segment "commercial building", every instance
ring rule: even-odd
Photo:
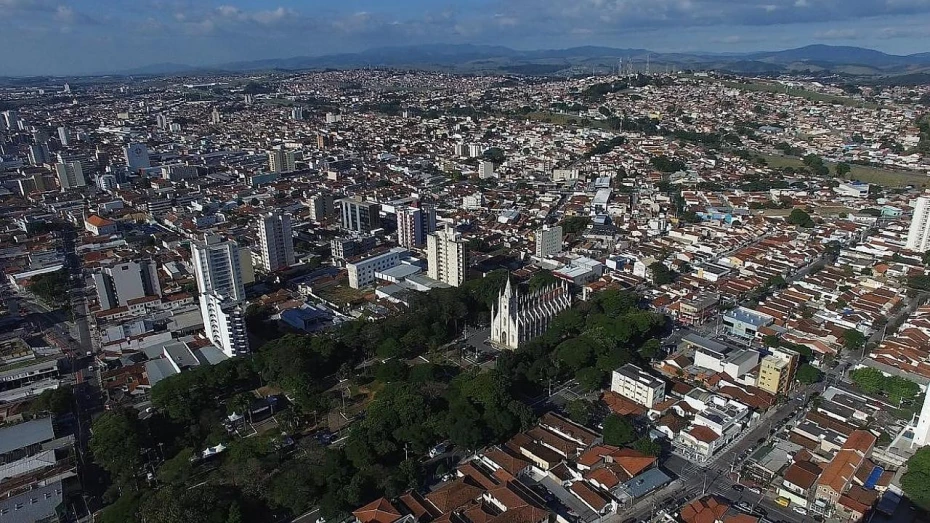
[[[651,408],[656,404],[664,401],[666,385],[664,381],[646,372],[633,364],[626,364],[612,372],[611,391],[620,395],[638,404]]]
[[[355,259],[345,265],[348,273],[350,287],[357,289],[365,287],[374,283],[376,273],[392,268],[400,264],[401,257],[405,255],[409,252],[406,248],[396,247],[386,252],[366,257]]]
[[[468,252],[467,245],[462,239],[460,234],[447,226],[446,229],[427,236],[427,268],[429,277],[455,287],[459,286],[464,282],[468,268]]]
[[[379,203],[362,201],[356,199],[346,198],[338,201],[340,206],[342,227],[347,230],[363,233],[368,232],[380,226],[380,219],[379,215],[380,207]]]
[[[56,164],[56,171],[61,189],[66,190],[74,188],[86,187],[86,180],[84,176],[82,167],[80,162],[75,161],[73,162],[64,162]]]
[[[508,277],[507,285],[499,295],[496,307],[492,305],[491,316],[491,342],[501,348],[516,350],[521,344],[545,333],[554,317],[571,306],[571,297],[565,285],[555,285],[528,295],[521,295],[519,288],[514,287]]]
[[[259,233],[263,267],[269,271],[276,271],[289,267],[295,263],[292,228],[290,215],[272,212],[261,216],[259,224]]]
[[[798,353],[787,349],[773,349],[772,354],[763,358],[760,365],[757,386],[766,391],[776,395],[786,395],[792,383],[798,363],[799,357]]]
[[[759,329],[774,323],[774,317],[743,307],[738,307],[724,312],[722,322],[727,332],[732,335],[741,338],[748,339],[752,339],[758,336]]]
[[[292,172],[296,170],[296,152],[292,151],[286,151],[282,149],[275,149],[268,152],[268,166],[270,171],[278,173],[285,172]]]
[[[906,248],[918,252],[922,253],[930,249],[930,195],[918,197],[914,206],[914,213],[912,217],[906,243]]]
[[[152,166],[151,165],[148,149],[146,145],[141,143],[132,143],[123,149],[126,164],[130,171],[137,171],[140,169],[146,169]]]
[[[719,295],[709,293],[700,295],[692,299],[685,299],[680,302],[678,314],[678,321],[685,325],[701,324],[713,317],[717,310],[717,306],[719,302]]]
[[[361,255],[375,248],[377,244],[377,239],[373,236],[355,236],[353,237],[339,237],[332,239],[330,243],[332,254],[332,258],[337,261],[344,261]]]
[[[544,226],[536,232],[536,256],[539,258],[547,258],[556,255],[562,251],[562,239],[563,231],[561,226]]]
[[[126,306],[129,301],[146,296],[157,296],[161,294],[156,265],[151,259],[140,262],[131,261],[100,268],[91,275],[93,280],[101,310],[108,310],[120,306]]]

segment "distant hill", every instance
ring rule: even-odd
[[[593,46],[523,51],[500,46],[436,44],[427,45],[379,47],[356,53],[233,62],[207,67],[196,67],[183,64],[163,63],[120,72],[125,75],[152,75],[185,74],[213,71],[239,72],[269,70],[301,70],[327,68],[389,67],[434,68],[467,72],[494,71],[531,74],[567,74],[574,68],[615,69],[621,61],[640,71],[644,70],[647,59],[656,72],[665,68],[725,71],[750,74],[776,74],[789,71],[808,70],[826,73],[873,75],[883,76],[914,73],[930,67],[930,52],[901,56],[864,48],[844,46],[812,45],[788,50],[745,53],[658,53],[643,49],[623,49]]]

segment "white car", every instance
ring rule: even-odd
[[[794,506],[793,505],[792,510],[799,514],[803,515],[807,515],[807,510],[804,508],[800,506]]]

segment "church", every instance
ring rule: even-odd
[[[543,334],[547,330],[552,319],[557,315],[571,306],[571,296],[566,284],[555,284],[530,294],[524,295],[513,285],[508,277],[506,288],[499,294],[498,303],[491,310],[491,341],[497,348],[516,350],[523,343]]]

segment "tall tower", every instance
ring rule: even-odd
[[[428,268],[427,272],[429,277],[455,287],[459,286],[464,282],[468,267],[468,254],[467,245],[462,239],[460,234],[448,227],[443,230],[427,236],[427,254]]]
[[[930,443],[930,392],[925,397],[925,398],[915,430],[914,444],[917,446],[922,447]]]
[[[259,223],[259,232],[263,264],[266,270],[273,271],[284,269],[294,264],[295,260],[291,222],[290,216],[273,212],[262,216]]]
[[[555,226],[544,226],[536,232],[536,256],[539,258],[547,258],[562,251],[562,227],[557,225]]]
[[[198,284],[200,308],[207,338],[229,358],[249,352],[248,336],[245,328],[243,303],[245,299],[243,267],[243,252],[235,241],[223,241],[218,235],[206,233],[203,241],[194,241],[191,245],[195,275]]]
[[[83,173],[82,167],[80,162],[77,161],[73,162],[56,163],[56,171],[59,181],[62,190],[84,187],[86,186],[86,180]]]
[[[915,251],[922,253],[930,249],[930,195],[925,195],[917,198],[906,242],[906,248]]]
[[[407,248],[415,248],[421,246],[424,242],[425,236],[421,209],[408,206],[398,207],[396,212],[397,220],[397,228],[398,244]]]

